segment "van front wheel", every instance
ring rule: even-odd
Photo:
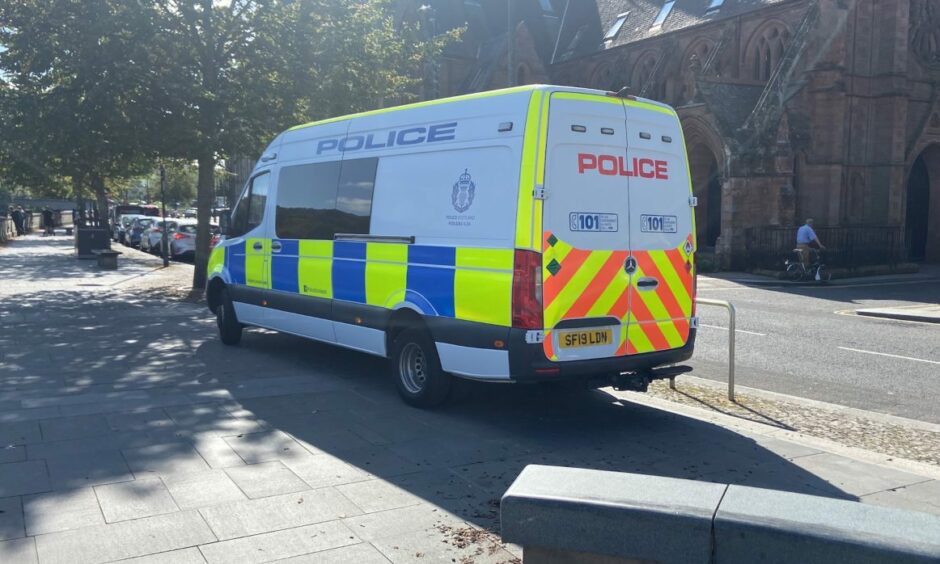
[[[436,348],[426,332],[418,329],[405,329],[394,342],[390,362],[399,394],[405,402],[412,406],[426,408],[433,407],[441,404],[446,400],[452,384],[452,377],[442,370]]]
[[[241,340],[243,326],[238,322],[233,303],[226,288],[220,290],[219,298],[219,302],[216,308],[216,320],[222,342],[227,345],[237,345]]]

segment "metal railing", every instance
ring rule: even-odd
[[[725,300],[721,300],[702,298],[696,298],[694,302],[698,305],[710,305],[723,307],[727,309],[729,314],[729,346],[728,355],[729,359],[728,382],[728,399],[735,402],[735,362],[736,310],[733,304]],[[675,390],[675,377],[670,378],[670,388]]]
[[[830,268],[854,269],[859,267],[875,265],[885,265],[894,266],[908,259],[908,246],[904,231],[900,226],[860,226],[858,227],[818,227],[814,229],[819,238],[826,247],[824,260]],[[746,230],[746,260],[748,269],[784,270],[784,260],[792,258],[798,226],[792,227],[756,227]]]

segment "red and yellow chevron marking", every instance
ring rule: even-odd
[[[692,263],[693,244],[691,236],[677,249],[632,252],[637,262],[637,269],[631,278],[624,270],[624,261],[632,254],[627,251],[594,251],[574,248],[546,231],[543,235],[543,293],[545,326],[550,329],[545,333],[544,351],[548,359],[557,359],[551,340],[551,329],[562,320],[591,317],[616,317],[625,327],[616,354],[622,356],[678,348],[687,342],[690,330],[689,322],[693,309],[693,287],[694,269]],[[646,277],[656,278],[660,283],[654,290],[639,290],[636,281]]]

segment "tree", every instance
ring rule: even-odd
[[[209,218],[214,188],[215,165],[220,159],[237,154],[257,155],[274,134],[300,121],[376,107],[386,98],[400,99],[409,95],[425,58],[441,48],[451,35],[429,42],[419,42],[414,30],[395,31],[389,9],[392,3],[383,0],[158,0],[162,44],[156,51],[164,80],[160,86],[160,99],[167,103],[162,113],[168,120],[162,128],[163,154],[198,162],[198,223],[193,288],[205,288],[209,246]]]
[[[149,137],[144,134],[158,117],[153,111],[150,66],[156,12],[144,1],[104,0],[20,0],[0,4],[0,41],[7,49],[0,54],[0,71],[5,78],[0,95],[0,111],[8,128],[0,148],[7,163],[4,172],[28,185],[51,183],[66,176],[79,196],[86,186],[93,189],[102,218],[107,218],[107,180],[127,178],[142,172],[153,152]]]

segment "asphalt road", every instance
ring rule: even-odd
[[[729,300],[737,309],[736,384],[940,424],[940,325],[871,318],[854,315],[856,308],[940,303],[940,272],[932,268],[922,275],[863,281],[847,286],[763,287],[742,284],[730,279],[699,277],[699,297]],[[724,309],[708,306],[699,308],[700,322],[696,352],[691,362],[696,376],[721,381],[727,381],[728,316]]]

